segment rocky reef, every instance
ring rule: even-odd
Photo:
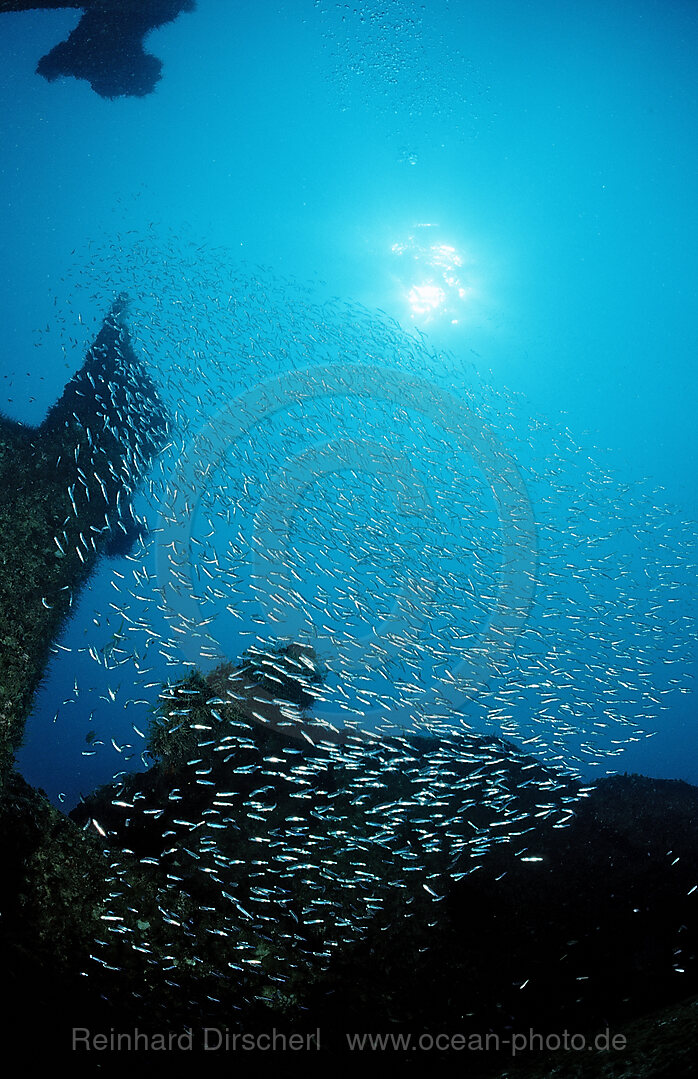
[[[95,92],[106,98],[125,96],[145,96],[153,91],[162,74],[162,62],[144,49],[144,38],[148,32],[176,19],[181,13],[194,11],[194,0],[0,0],[0,13],[33,9],[77,9],[83,11],[82,19],[66,40],[57,45],[38,62],[37,72],[49,81],[68,76],[87,80]]]
[[[117,971],[128,952],[103,937],[102,961],[113,979],[109,995],[135,1026],[148,1017],[185,1029],[234,1023],[237,1030],[320,1028],[327,1052],[345,1052],[347,1031],[380,1031],[428,1042],[439,1034],[472,1032],[467,1068],[471,1074],[492,1075],[511,1063],[511,1037],[539,1033],[542,1045],[519,1043],[517,1068],[534,1065],[564,1031],[588,1042],[608,1031],[621,1040],[601,1058],[618,1062],[630,1047],[624,1028],[698,991],[698,790],[684,783],[622,775],[604,780],[575,801],[574,818],[561,821],[540,798],[545,769],[501,739],[472,739],[458,765],[436,740],[417,737],[379,746],[357,738],[350,756],[338,760],[332,742],[299,750],[296,738],[245,716],[246,705],[223,704],[227,684],[238,680],[227,665],[206,678],[194,673],[173,689],[151,733],[154,768],[94,794],[71,815],[100,843],[122,887],[109,917],[138,938],[148,977]],[[481,852],[467,842],[467,831],[496,828],[496,810],[483,798],[470,806],[456,844],[437,841],[434,817],[449,816],[452,841],[459,780],[472,779],[487,761],[499,763],[524,828]],[[435,767],[450,780],[436,807],[416,798]],[[555,784],[552,800],[567,805],[573,784]],[[424,1050],[401,1048],[397,1055],[406,1061],[424,1058]],[[166,955],[171,961],[169,976],[158,979]],[[488,1053],[472,1043],[489,1035]],[[127,878],[138,881],[135,891],[122,885]],[[171,931],[172,918],[189,932]],[[180,971],[188,973],[183,997]]]

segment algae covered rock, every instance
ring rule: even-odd
[[[0,486],[4,492],[0,505],[0,783],[22,738],[24,723],[48,657],[50,647],[101,552],[139,528],[130,501],[143,469],[163,442],[168,422],[153,384],[132,351],[125,321],[126,297],[117,298],[83,364],[36,430],[0,416]]]

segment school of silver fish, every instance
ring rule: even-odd
[[[177,817],[167,854],[141,857],[114,844],[103,821],[88,824],[103,839],[111,883],[91,961],[117,972],[125,949],[138,951],[145,970],[177,986],[184,961],[258,997],[270,980],[281,992],[304,962],[323,963],[399,897],[439,902],[445,877],[469,874],[494,842],[517,842],[519,856],[536,864],[525,834],[541,818],[564,828],[593,773],[604,774],[628,744],[652,735],[677,695],[689,692],[696,648],[695,532],[647,481],[621,481],[565,429],[528,413],[524,399],[486,385],[469,362],[434,349],[425,336],[359,304],[321,297],[322,290],[234,261],[234,255],[152,230],[92,250],[76,276],[63,334],[91,300],[97,315],[118,292],[128,294],[131,344],[156,383],[170,416],[168,444],[143,481],[125,478],[146,533],[133,552],[111,565],[110,610],[95,610],[88,652],[104,679],[93,692],[95,711],[118,708],[120,720],[83,752],[112,754],[123,775],[142,761],[152,706],[175,704],[185,723],[192,712],[181,678],[257,654],[269,675],[251,718],[263,726],[281,713],[297,740],[280,756],[263,756],[230,707],[244,695],[231,678],[229,695],[210,699],[188,771],[205,796],[205,808],[197,818]],[[283,696],[285,664],[273,658],[292,642],[304,645],[311,715]],[[160,806],[115,788],[114,805],[133,817],[170,813],[182,791],[171,790]],[[531,778],[512,791],[507,753],[500,738],[518,747]],[[133,865],[154,890],[157,921],[144,917],[133,880]],[[336,795],[316,796],[329,762],[347,778]],[[194,876],[210,900],[194,915],[182,896]],[[212,782],[210,762],[229,752],[232,771],[224,787]],[[385,798],[387,775],[404,776],[403,796]],[[81,473],[87,491],[101,484],[86,460]],[[201,947],[202,933],[212,937],[219,961]],[[278,804],[279,783],[294,803]],[[417,753],[413,737],[431,740]]]

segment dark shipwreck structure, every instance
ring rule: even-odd
[[[83,12],[79,23],[66,40],[57,45],[38,62],[37,72],[49,81],[68,76],[88,81],[96,93],[105,98],[125,96],[145,96],[153,91],[162,74],[162,62],[144,49],[144,37],[148,32],[176,19],[180,13],[194,11],[194,0],[0,0],[0,13],[36,9],[75,9]]]

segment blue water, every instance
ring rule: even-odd
[[[560,538],[571,519],[566,507],[547,504],[539,444],[520,433],[533,417],[569,433],[574,442],[626,484],[624,499],[640,536],[626,552],[609,540],[611,564],[645,559],[645,580],[662,582],[678,616],[665,621],[654,653],[635,634],[649,608],[641,593],[623,631],[629,673],[645,661],[662,703],[653,738],[626,743],[600,767],[698,781],[693,686],[695,671],[691,522],[698,517],[698,450],[695,298],[698,219],[695,212],[698,147],[695,130],[697,17],[692,5],[675,3],[432,3],[239,5],[220,0],[198,0],[196,11],[149,35],[148,49],[163,60],[163,78],[149,97],[102,100],[83,82],[65,79],[49,84],[33,73],[38,59],[77,25],[77,11],[0,14],[2,92],[0,233],[3,267],[4,411],[25,423],[39,423],[83,359],[115,288],[141,289],[130,318],[139,344],[146,344],[163,379],[163,394],[197,425],[204,420],[191,383],[174,374],[173,342],[183,326],[162,320],[151,299],[159,292],[188,304],[207,355],[221,344],[214,300],[226,270],[235,280],[272,282],[274,311],[283,312],[285,282],[295,305],[306,282],[312,302],[359,303],[425,335],[436,360],[423,376],[453,388],[461,380],[516,403],[517,461],[524,476],[536,465],[528,493],[543,536],[543,564],[573,564],[584,577],[586,554],[571,540],[568,558]],[[67,806],[121,767],[138,767],[142,746],[131,730],[146,683],[173,674],[161,657],[147,676],[126,662],[108,675],[80,648],[101,648],[121,629],[121,617],[111,608],[113,573],[132,574],[133,563],[104,559],[75,611],[40,688],[19,763],[26,777]],[[559,598],[539,589],[532,623],[544,629],[546,608],[562,644],[556,670],[607,664],[609,650],[581,632],[563,634]],[[582,488],[574,520],[623,512],[625,507]],[[264,435],[265,468],[251,477],[258,484],[284,465],[284,438],[273,431]],[[403,441],[414,461],[419,453],[374,403],[370,430],[382,429],[392,454]],[[218,644],[236,659],[255,623],[218,632]],[[419,483],[435,492],[446,482],[431,470],[447,467],[423,457]],[[198,376],[197,391],[232,386],[207,366]],[[391,667],[363,687],[390,700]],[[572,576],[562,587],[583,611],[581,578]],[[458,545],[443,555],[442,575],[461,568]],[[88,758],[84,736],[94,727],[106,747]],[[555,718],[543,712],[535,729],[553,742]],[[338,499],[319,483],[303,503]],[[593,600],[628,606],[611,585]],[[558,524],[555,550],[547,554],[545,525]],[[523,732],[529,688],[515,702]],[[341,574],[342,553],[324,585],[334,588]],[[194,259],[176,287],[177,259]],[[646,522],[652,505],[672,527]],[[442,611],[431,632],[444,637],[448,621]],[[143,250],[156,250],[149,284]],[[133,743],[130,761],[109,744]],[[497,536],[492,506],[481,523]],[[558,674],[554,694],[565,704],[564,678]],[[349,344],[362,348],[362,335],[347,328]],[[263,301],[247,299],[255,323]],[[240,371],[231,377],[238,388],[250,388]],[[278,342],[292,332],[281,316]],[[230,484],[240,472],[234,459],[227,470]],[[368,500],[366,521],[381,508]],[[350,432],[350,412],[337,429]],[[591,681],[581,695],[594,702]],[[545,445],[562,446],[561,433]]]

